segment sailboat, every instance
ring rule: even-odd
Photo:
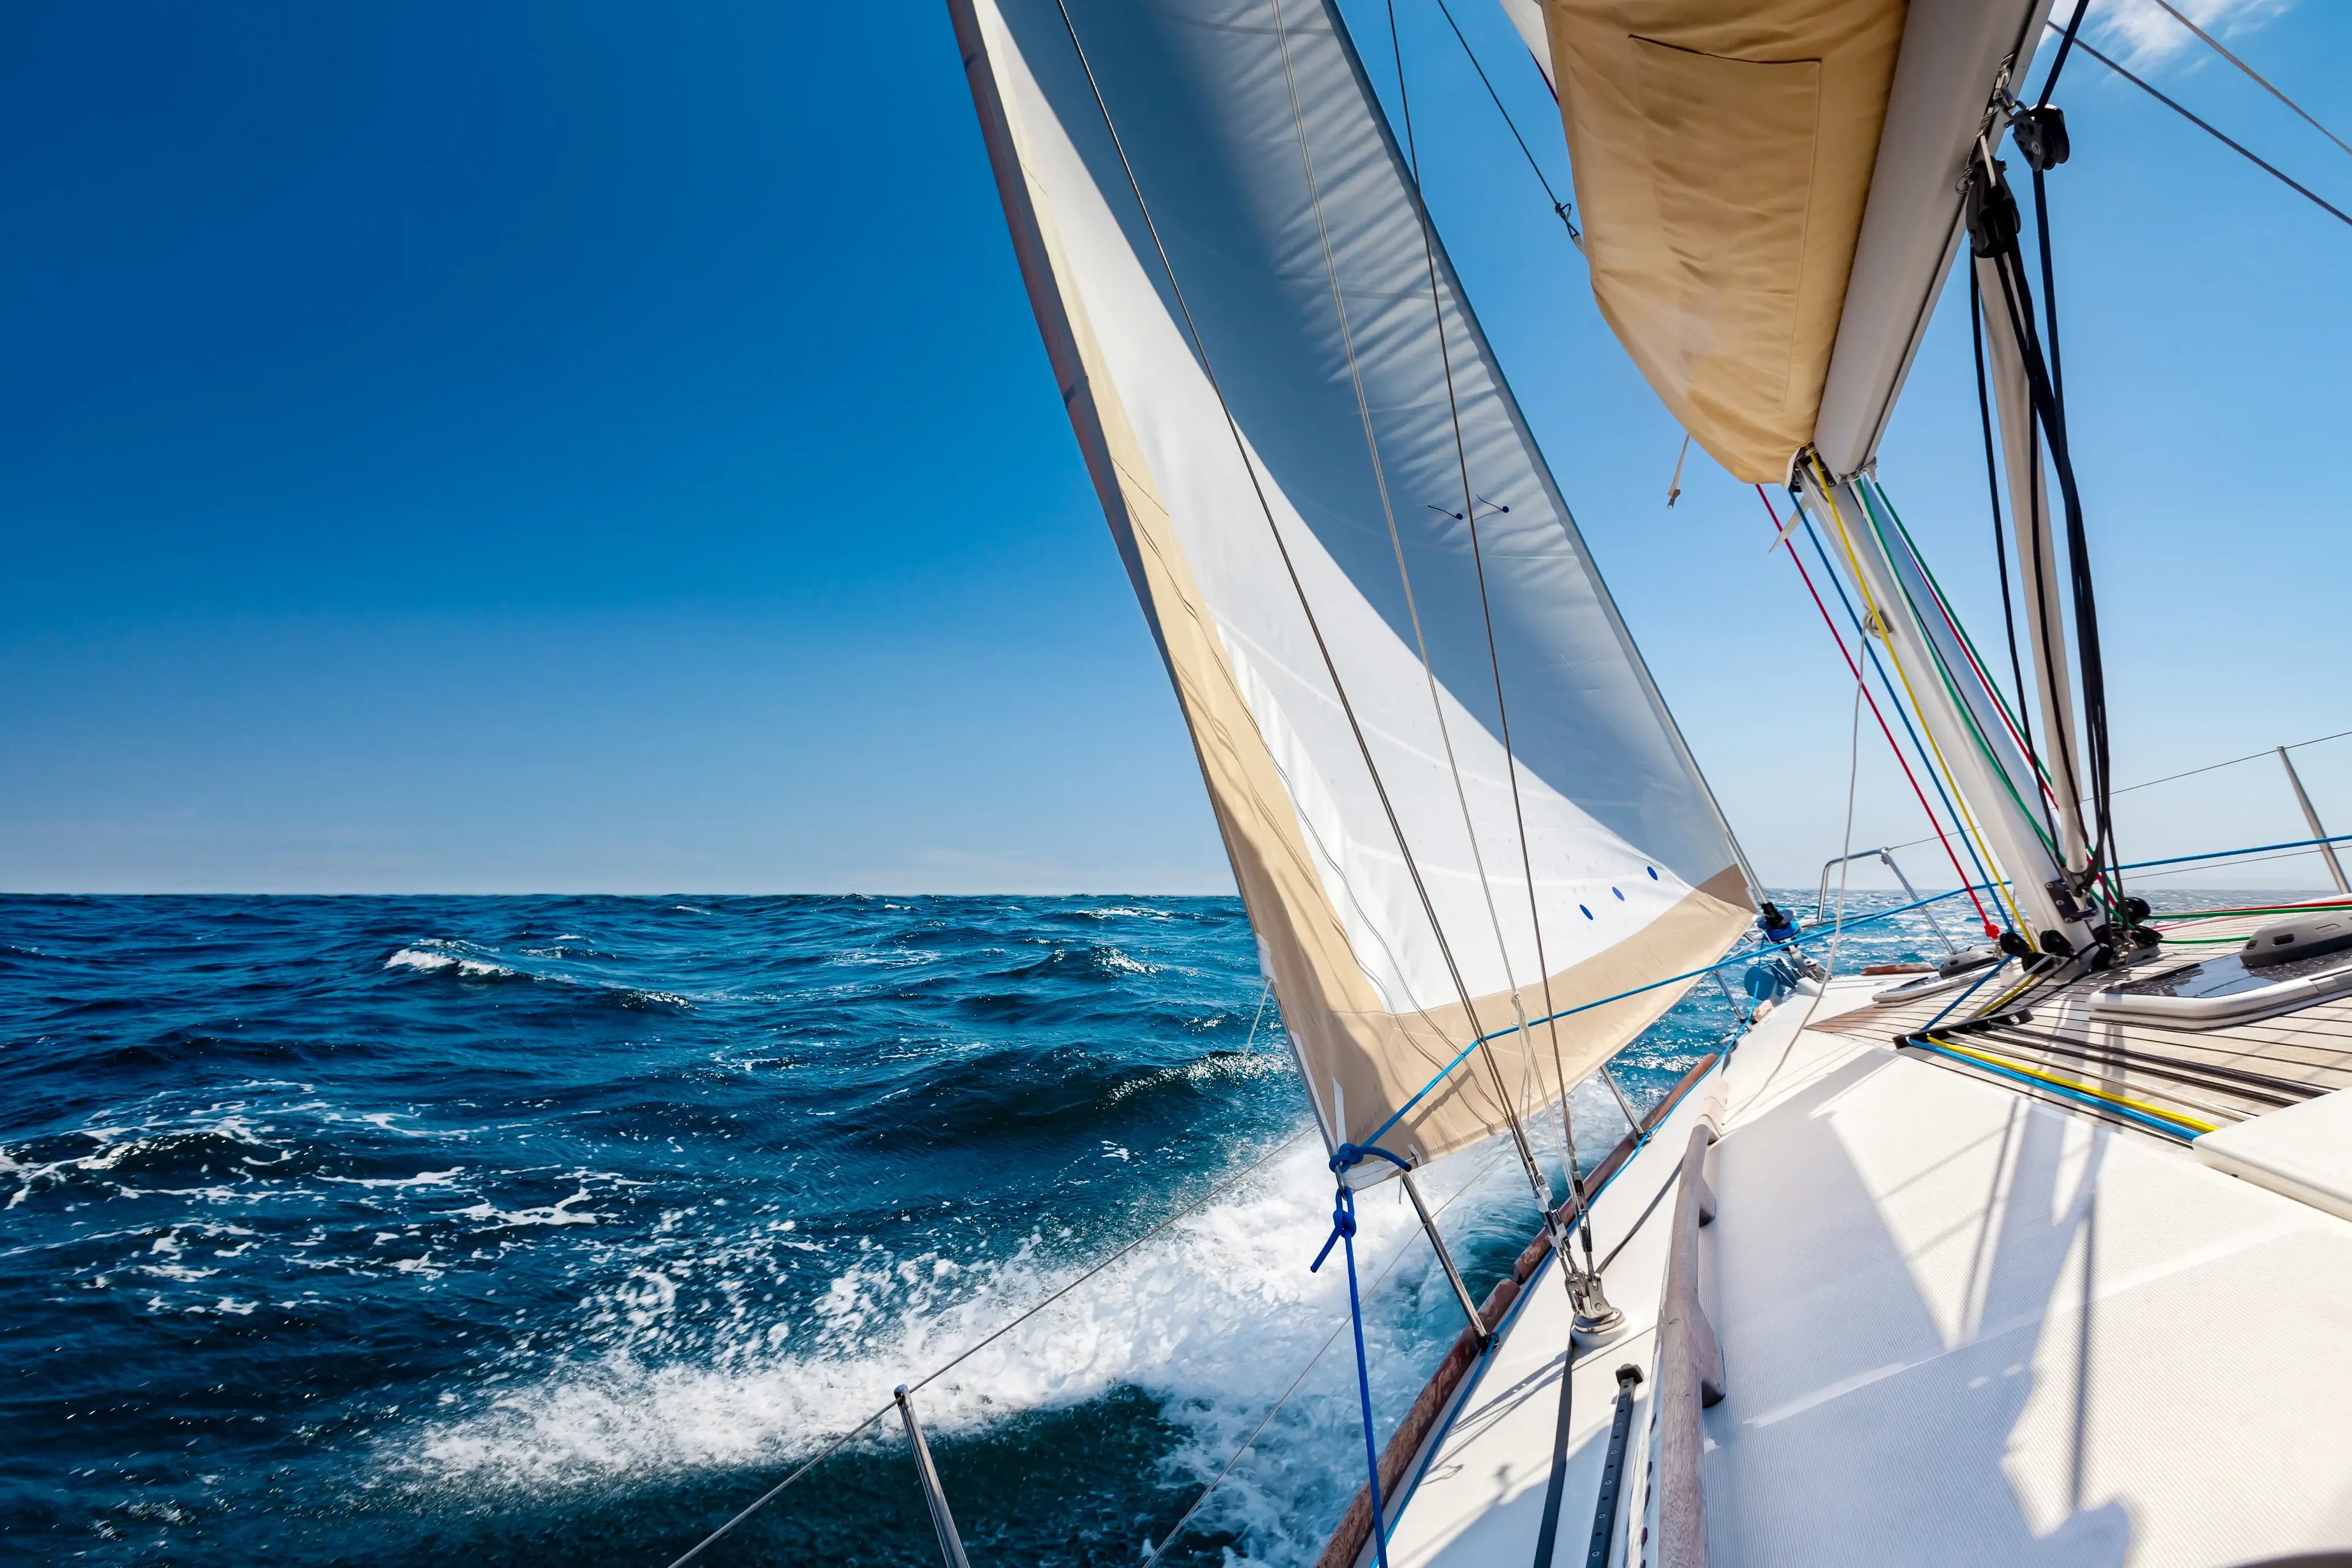
[[[1422,200],[1409,99],[1392,121],[1332,0],[948,0],[1016,254],[1079,448],[1176,694],[1334,1178],[1334,1230],[1318,1266],[1353,1269],[1355,1198],[1497,1138],[1513,1150],[1541,1218],[1517,1268],[1481,1301],[1446,1260],[1466,1326],[1410,1413],[1383,1433],[1363,1395],[1364,1481],[1321,1565],[2352,1563],[2352,899],[2230,915],[2182,946],[2117,864],[2095,581],[2068,437],[2056,314],[2012,179],[2042,183],[2066,161],[2063,113],[2025,80],[2051,0],[1501,0],[1559,99],[1592,294],[1626,352],[1697,445],[1774,505],[1782,548],[1810,549],[1850,613],[1855,694],[1896,714],[1985,940],[1902,980],[1833,973],[1820,938],[1769,901],[1596,569]],[[1970,638],[1878,479],[1877,446],[1953,267],[1969,269],[1993,504],[2005,508],[2016,596],[2007,647]],[[1732,975],[1753,1003],[1746,1029],[1606,1151],[1577,1149],[1567,1099],[1704,977]],[[1568,1151],[1563,1199],[1536,1150],[1553,1121]]]

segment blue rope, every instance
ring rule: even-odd
[[[2116,868],[2119,870],[2138,869],[2276,851],[2306,848],[2352,841],[2352,833],[2298,841],[2126,863]]]
[[[1736,952],[1708,966],[1670,977],[1528,1021],[1528,1029],[1534,1028],[1665,987],[1696,978],[1754,959],[1757,948]],[[1438,1088],[1478,1045],[1519,1032],[1519,1026],[1516,1025],[1476,1037],[1439,1069],[1435,1075],[1384,1121],[1366,1140],[1365,1152],[1386,1154],[1372,1147],[1425,1097]],[[1856,925],[1889,918],[1958,895],[1969,890],[1955,889],[1896,907],[1849,919],[1819,923],[1777,941],[1778,945],[1797,945]]]
[[[1387,1568],[1386,1534],[1359,1282],[1352,1241],[1357,1230],[1352,1190],[1345,1179],[1345,1172],[1370,1155],[1384,1159],[1409,1173],[1412,1167],[1407,1161],[1376,1145],[1340,1144],[1328,1163],[1337,1178],[1332,1230],[1309,1269],[1318,1272],[1335,1245],[1343,1246],[1347,1269],[1363,1435],[1368,1470],[1368,1487],[1377,1561],[1381,1568]]]
[[[1952,822],[1952,835],[1958,838],[1983,882],[1978,887],[1990,890],[1993,880],[1968,831],[1935,764],[1913,724],[1907,706],[1901,698],[1821,540],[1811,517],[1791,489],[1791,501],[1803,523],[1806,535],[1857,633],[1858,642],[1898,716],[1920,762]]]
[[[2059,1095],[2102,1113],[2177,1139],[2197,1137],[2196,1131],[2103,1099],[1991,1063],[1973,1055],[1966,1055],[1939,1041],[1915,1035],[1914,1045],[1959,1061],[1968,1066],[2019,1082],[2034,1091]]]

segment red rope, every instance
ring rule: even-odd
[[[2004,728],[2028,761],[2045,799],[2054,809],[2058,802],[2052,785],[2016,722],[2000,699],[1999,688],[1994,685],[1931,576],[1925,571],[1923,562],[1921,574],[1930,596],[1976,678],[1992,696],[1996,710],[2002,719]]]
[[[1927,800],[1866,684],[1863,682],[1860,668],[1847,647],[1791,540],[1783,538],[1790,556],[1857,684],[1895,756],[1948,856],[1963,890],[1968,892],[1988,939],[1999,937],[2000,928],[1990,920],[1970,880],[1949,843],[1946,829]],[[1781,533],[1781,523],[1760,483],[1755,486],[1777,536]]]

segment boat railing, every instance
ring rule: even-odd
[[[1658,1568],[1705,1568],[1709,1561],[1702,1470],[1706,1437],[1700,1411],[1724,1397],[1724,1374],[1719,1343],[1699,1300],[1698,1228],[1714,1218],[1715,1200],[1705,1174],[1705,1160],[1717,1129],[1704,1115],[1693,1125],[1678,1179],[1660,1323],[1658,1416],[1659,1432],[1655,1485]]]

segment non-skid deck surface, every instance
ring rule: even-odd
[[[1950,1044],[2137,1105],[2181,1125],[2182,1135],[2256,1116],[2327,1092],[2352,1087],[2352,995],[2328,1000],[2278,1017],[2201,1030],[2089,1016],[2090,993],[2120,977],[2112,970],[2051,988],[2035,988],[2017,998],[2032,1018],[2022,1025],[1939,1036]],[[1865,1037],[1883,1043],[1916,1031],[1945,1012],[1959,993],[1956,990],[1906,1003],[1839,1010],[1828,1001],[1811,1028]],[[2182,931],[2215,942],[2166,946],[2132,965],[2130,973],[2146,975],[2235,951],[2233,945],[2274,915],[2196,922]],[[2013,963],[1944,1021],[1955,1022],[2017,989],[2020,971]],[[1938,1054],[1941,1063],[1976,1071],[1966,1060]]]
[[[1739,1048],[1725,1075],[1728,1116],[1710,1165],[1720,1213],[1701,1235],[1702,1299],[1723,1340],[1728,1397],[1705,1414],[1706,1510],[1714,1568],[1814,1564],[2242,1564],[2352,1544],[2352,1222],[2205,1166],[2189,1148],[1888,1047],[1891,1019],[1865,1009],[1803,1031],[1783,1050]],[[2232,1030],[2246,1052],[2310,1047],[2308,1027],[2267,1042]],[[1838,981],[1820,1010],[1832,1014],[1870,983]]]
[[[1570,1339],[1570,1309],[1553,1257],[1528,1279],[1520,1305],[1423,1457],[1417,1477],[1396,1502],[1387,1556],[1391,1568],[1486,1568],[1533,1562],[1555,1447],[1561,1370]],[[1654,1334],[1674,1197],[1670,1189],[1694,1121],[1714,1102],[1713,1076],[1693,1086],[1594,1202],[1591,1218],[1606,1289],[1627,1319],[1623,1331],[1603,1345],[1577,1347],[1568,1460],[1554,1563],[1561,1568],[1584,1563],[1617,1391],[1616,1368],[1630,1363],[1644,1376],[1633,1410],[1633,1470],[1639,1471],[1655,1350]],[[1794,1033],[1796,1018],[1767,1023],[1774,1037]],[[1628,1487],[1627,1510],[1638,1509],[1639,1477]]]

